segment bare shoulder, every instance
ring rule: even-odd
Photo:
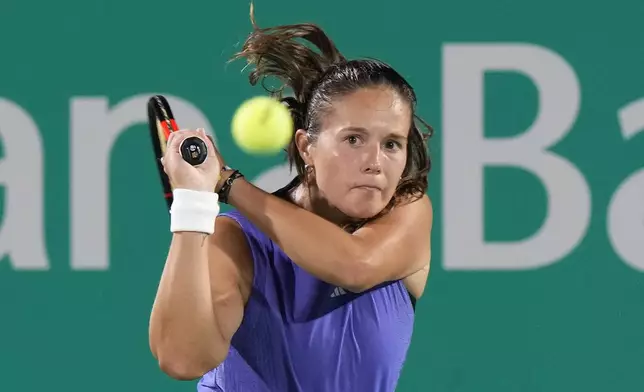
[[[433,219],[433,206],[430,197],[426,194],[419,199],[412,203],[416,207],[414,212],[419,214],[422,219],[429,225],[429,229],[431,230]]]
[[[253,263],[252,254],[245,234],[240,226],[234,219],[225,216],[221,216],[216,219],[216,226],[215,233],[209,237],[209,263],[211,266],[211,276],[215,275],[211,281],[215,279],[220,282],[222,275],[228,276],[230,280],[234,280],[238,285],[245,302],[250,294],[253,278]]]
[[[421,197],[412,199],[404,200],[391,211],[387,214],[376,220],[376,222],[380,221],[384,223],[400,225],[405,228],[414,229],[422,229],[423,226],[427,226],[431,229],[431,224],[433,220],[433,208],[430,198],[426,194]]]
[[[414,298],[419,299],[424,293],[430,270],[431,250],[431,234],[433,218],[433,208],[431,200],[427,194],[422,197],[403,204],[398,208],[399,217],[397,223],[406,226],[405,229],[417,239],[418,248],[417,253],[423,260],[419,260],[425,264],[423,268],[404,278],[403,282],[409,292]]]
[[[431,200],[427,194],[424,194],[422,197],[411,199],[402,202],[399,208],[404,209],[425,215],[425,217],[431,219],[433,215],[433,209]]]

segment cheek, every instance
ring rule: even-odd
[[[387,168],[388,176],[397,183],[401,178],[405,168],[406,162],[406,153],[400,153],[390,158],[389,164]]]
[[[392,154],[383,159],[383,163],[382,168],[387,179],[388,186],[395,188],[399,182],[402,176],[406,163],[406,153],[398,153]]]
[[[352,180],[354,169],[357,163],[357,159],[354,154],[336,145],[337,146],[324,146],[324,149],[318,149],[314,157],[316,184],[323,197],[332,204],[337,206],[343,202],[347,195],[348,187]]]
[[[316,157],[315,163],[316,167],[316,181],[318,186],[325,193],[334,192],[338,192],[343,183],[346,181],[347,171],[347,166],[346,157],[344,157],[336,151],[331,153]]]
[[[321,136],[315,149],[311,157],[317,173],[322,177],[326,177],[332,174],[345,164],[346,154],[341,147],[343,146],[336,144],[330,137],[322,137],[325,135]]]

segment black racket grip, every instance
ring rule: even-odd
[[[207,147],[206,143],[200,138],[195,136],[187,138],[183,140],[180,146],[180,151],[183,159],[194,167],[201,164],[205,161],[208,154]]]

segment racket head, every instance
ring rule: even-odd
[[[169,104],[163,96],[159,95],[155,95],[149,99],[147,107],[149,131],[152,143],[158,172],[165,200],[169,210],[173,201],[173,194],[172,196],[173,187],[168,177],[164,171],[161,159],[165,154],[167,143],[170,133],[178,129],[175,119]]]

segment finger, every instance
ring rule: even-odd
[[[180,130],[172,132],[168,141],[168,149],[173,151],[173,153],[180,153],[180,147],[182,142],[189,137],[198,135],[198,132],[191,130],[184,129],[186,130]]]
[[[166,141],[166,146],[170,144],[171,140],[174,138],[175,134],[175,132],[170,132],[170,133]]]
[[[173,156],[179,155],[179,151],[172,147],[174,145],[174,141],[177,135],[176,136],[174,132],[171,133],[170,133],[166,141],[166,145],[163,152],[163,158],[161,158],[161,161],[164,166],[171,160]],[[169,159],[164,159],[167,157]]]
[[[208,156],[215,156],[217,155],[217,151],[213,138],[209,135],[207,134],[203,128],[200,128],[200,135],[204,141],[207,147],[208,151]]]

